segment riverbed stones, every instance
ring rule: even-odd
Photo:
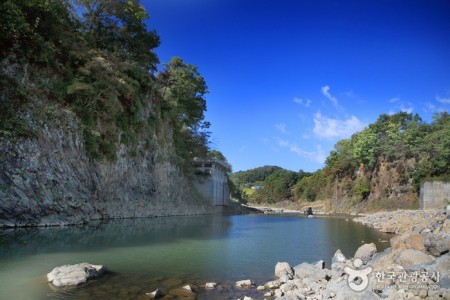
[[[315,280],[325,279],[327,277],[327,273],[320,267],[307,263],[302,263],[294,267],[295,277],[302,279],[300,278],[311,278]]]
[[[364,264],[367,264],[372,258],[375,253],[376,253],[377,249],[374,243],[369,243],[371,244],[365,244],[358,248],[354,256],[355,260],[357,258],[361,259]]]
[[[291,279],[287,272],[285,271],[283,271],[280,276],[279,280],[281,283],[285,283],[287,282]]]
[[[274,296],[274,291],[269,291],[263,295],[265,296],[263,297],[270,297]]]
[[[278,262],[275,267],[275,276],[277,277],[281,277],[282,274],[286,274],[289,278],[290,279],[292,279],[294,275],[294,271],[290,265],[286,262]]]
[[[206,283],[205,286],[206,289],[215,289],[217,285],[217,283],[213,282],[208,282],[210,283]]]
[[[192,288],[189,284],[184,286],[180,289],[183,289],[188,291],[193,292],[193,289]]]
[[[274,292],[274,296],[277,298],[279,298],[283,296],[283,292],[279,289],[276,289]]]
[[[68,286],[75,286],[86,282],[91,279],[96,278],[102,275],[106,272],[106,268],[101,265],[94,265],[87,263],[79,263],[81,264],[70,265],[66,265],[59,267],[54,268],[51,272],[47,274],[47,280],[55,286],[57,287]]]
[[[275,289],[279,288],[282,283],[278,280],[273,280],[275,281],[270,281],[265,284],[265,287],[271,289]]]
[[[236,287],[243,288],[248,288],[253,286],[254,284],[254,282],[249,279],[244,280],[238,281],[236,283]]]
[[[146,293],[146,295],[150,297],[152,299],[158,299],[164,296],[163,295],[162,291],[159,288],[154,291],[150,293]]]

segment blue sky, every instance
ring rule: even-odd
[[[212,147],[223,152],[236,171],[267,165],[277,165],[290,170],[314,171],[323,167],[324,160],[337,141],[350,136],[376,120],[380,114],[404,111],[417,113],[428,123],[436,111],[450,111],[450,0],[379,0],[373,1],[271,0],[143,0],[143,4],[151,16],[147,26],[157,31],[161,38],[161,45],[156,51],[162,62],[168,62],[172,56],[180,56],[187,62],[197,66],[204,77],[211,92],[206,96],[208,108],[205,118],[212,123]]]

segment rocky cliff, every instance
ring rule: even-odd
[[[190,181],[170,159],[174,151],[171,140],[170,125],[161,123],[158,134],[146,132],[139,132],[136,137],[137,142],[131,146],[121,143],[117,145],[116,159],[92,159],[88,155],[80,120],[69,108],[40,99],[35,99],[21,111],[17,113],[30,129],[32,133],[29,137],[19,137],[11,138],[6,135],[0,135],[0,227],[13,226],[57,225],[82,223],[93,219],[142,217],[176,215],[201,214],[212,212],[212,205],[198,195]],[[144,111],[144,115],[150,113],[151,107],[147,107]]]

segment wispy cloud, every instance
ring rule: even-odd
[[[321,91],[324,96],[329,99],[336,108],[340,108],[339,107],[338,99],[329,92],[330,91],[330,87],[328,85],[321,87]]]
[[[405,112],[411,114],[413,112],[414,108],[411,106],[407,106],[409,107],[402,105],[400,107],[400,111]],[[410,103],[409,105],[411,105]]]
[[[310,107],[312,103],[313,102],[309,99],[304,99],[295,97],[294,100],[294,102],[300,105],[303,105],[305,107]]]
[[[402,112],[411,113],[414,111],[414,107],[412,103],[407,101],[404,101],[398,97],[394,97],[390,99],[389,102],[393,104],[393,106],[390,110],[388,114],[391,115],[392,115],[398,112]]]
[[[330,118],[324,116],[318,111],[314,116],[314,126],[313,131],[318,137],[323,138],[348,138],[354,133],[362,130],[365,126],[358,118],[352,115],[348,118],[343,120]]]
[[[425,107],[423,109],[424,112],[428,113],[445,112],[446,110],[445,106],[444,108],[445,103],[444,105],[440,104],[436,105],[430,102],[426,102],[425,105]]]
[[[326,155],[321,146],[322,145],[316,145],[316,150],[314,151],[307,151],[303,149],[296,144],[290,142],[286,140],[279,139],[278,141],[278,145],[283,148],[287,148],[289,151],[298,155],[309,159],[317,163],[323,164],[325,162],[326,156]]]
[[[425,106],[424,111],[427,112],[432,113],[437,111],[438,109],[435,105],[429,102],[425,103]]]
[[[284,134],[290,134],[290,132],[288,132],[286,128],[286,124],[281,123],[279,124],[275,124],[275,128],[280,132]]]
[[[437,94],[436,99],[437,101],[443,104],[450,104],[450,96],[449,98],[445,98],[438,95]]]

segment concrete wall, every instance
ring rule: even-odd
[[[438,181],[431,182],[426,182],[420,185],[420,209],[424,210],[425,209],[445,209],[450,203],[450,183]]]
[[[197,169],[199,170],[201,175],[197,175],[197,181],[195,185],[198,191],[203,197],[212,202],[214,206],[228,206],[230,199],[230,195],[228,183],[228,179],[226,171],[220,163],[219,164],[213,161],[208,160],[204,162],[202,160],[201,164],[198,159],[197,161],[198,165]]]

